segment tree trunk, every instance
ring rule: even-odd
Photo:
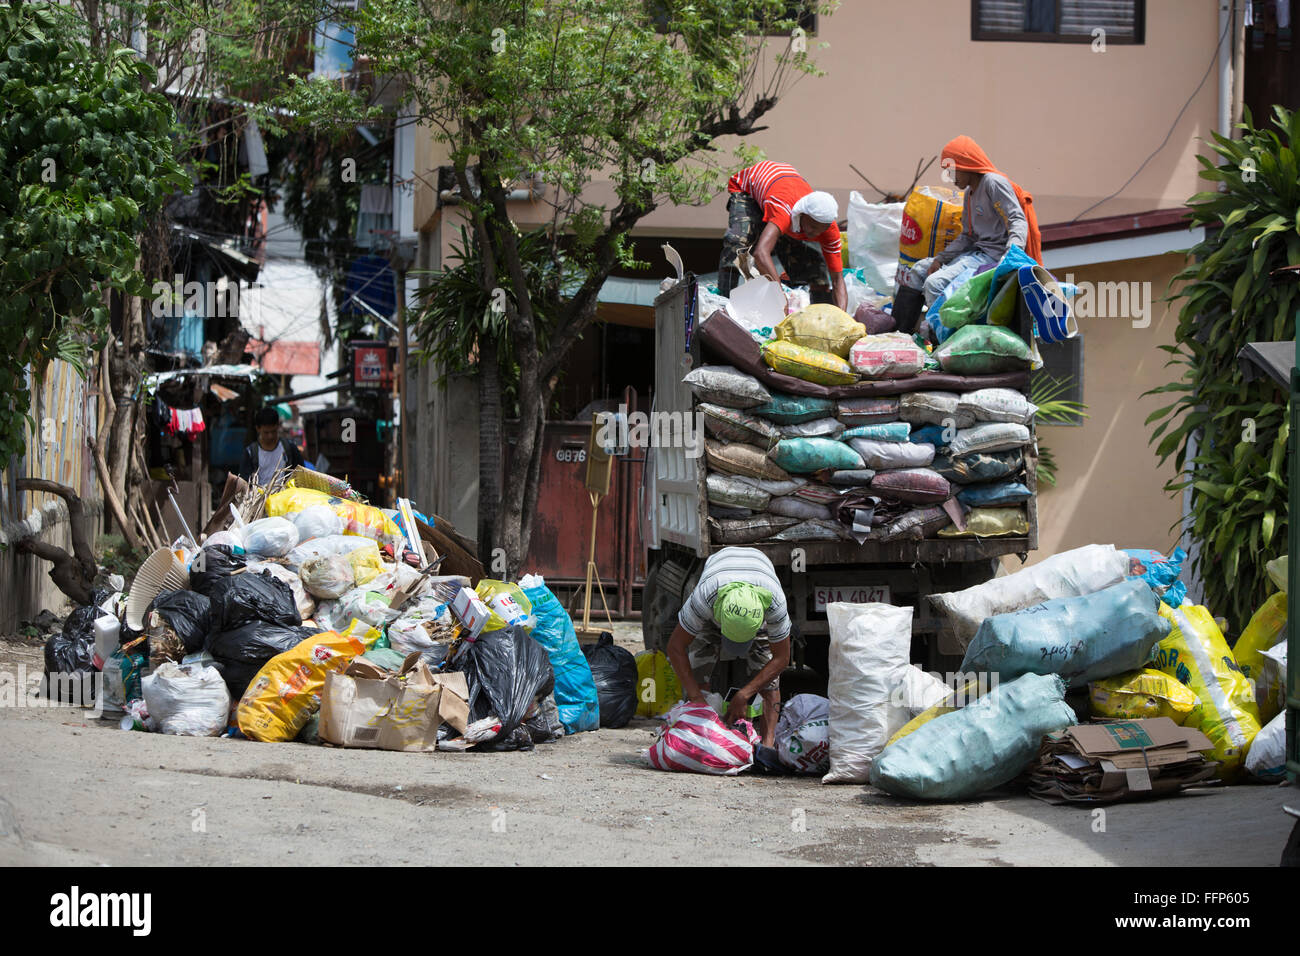
[[[478,531],[479,560],[490,575],[501,570],[493,567],[493,550],[501,546],[502,480],[503,442],[502,401],[498,346],[485,336],[479,339],[478,378],[480,437],[479,452]]]

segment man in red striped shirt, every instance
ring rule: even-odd
[[[841,309],[847,308],[847,294],[842,275],[841,236],[837,223],[839,205],[830,193],[814,191],[792,166],[766,160],[734,174],[729,181],[729,227],[724,237],[719,269],[719,291],[726,296],[741,278],[735,263],[738,252],[750,250],[762,275],[777,282],[781,276],[772,259],[774,251],[781,262],[791,285],[809,285],[816,301],[830,300]],[[821,251],[810,246],[816,242]]]

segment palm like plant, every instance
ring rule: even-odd
[[[1088,417],[1085,403],[1064,400],[1059,397],[1067,391],[1071,383],[1066,379],[1040,373],[1032,378],[1029,399],[1038,408],[1034,419],[1038,425],[1057,425],[1074,423],[1078,419]],[[1037,476],[1040,481],[1053,486],[1057,485],[1057,465],[1051,449],[1039,442]]]

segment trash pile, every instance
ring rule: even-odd
[[[402,751],[526,750],[572,733],[626,725],[637,709],[637,661],[606,634],[597,645],[581,647],[568,614],[540,576],[528,575],[516,583],[485,578],[453,527],[418,514],[404,498],[394,511],[370,506],[329,477],[298,468],[229,512],[229,527],[210,534],[199,547],[186,536],[149,557],[125,592],[96,592],[93,605],[76,609],[45,647],[48,684],[71,697],[68,674],[89,699],[97,685],[104,716],[120,719],[122,728],[191,736],[231,736],[266,742],[292,741]],[[441,574],[444,563],[469,573]]]
[[[724,312],[714,313],[698,330],[707,350],[727,363],[697,367],[682,380],[692,388],[706,434],[708,522],[713,544],[816,540],[865,541],[1029,535],[1030,521],[1026,506],[1034,494],[1025,459],[1033,450],[1035,408],[1023,394],[1033,360],[1031,346],[1010,329],[986,325],[965,327],[932,352],[915,336],[895,331],[889,314],[879,313],[874,333],[834,306],[818,304],[786,317],[775,326],[775,338],[760,345]]]

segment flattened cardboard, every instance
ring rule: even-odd
[[[1184,759],[1188,753],[1213,749],[1213,743],[1199,730],[1179,726],[1166,716],[1139,720],[1097,724],[1075,725],[1065,731],[1081,755],[1092,758],[1104,757],[1115,762],[1117,767],[1140,766],[1151,764],[1157,753],[1168,749],[1177,755],[1174,760]],[[1129,757],[1137,757],[1136,762],[1130,761]],[[1146,755],[1145,763],[1142,756],[1144,751]],[[1167,759],[1160,762],[1173,762]]]

